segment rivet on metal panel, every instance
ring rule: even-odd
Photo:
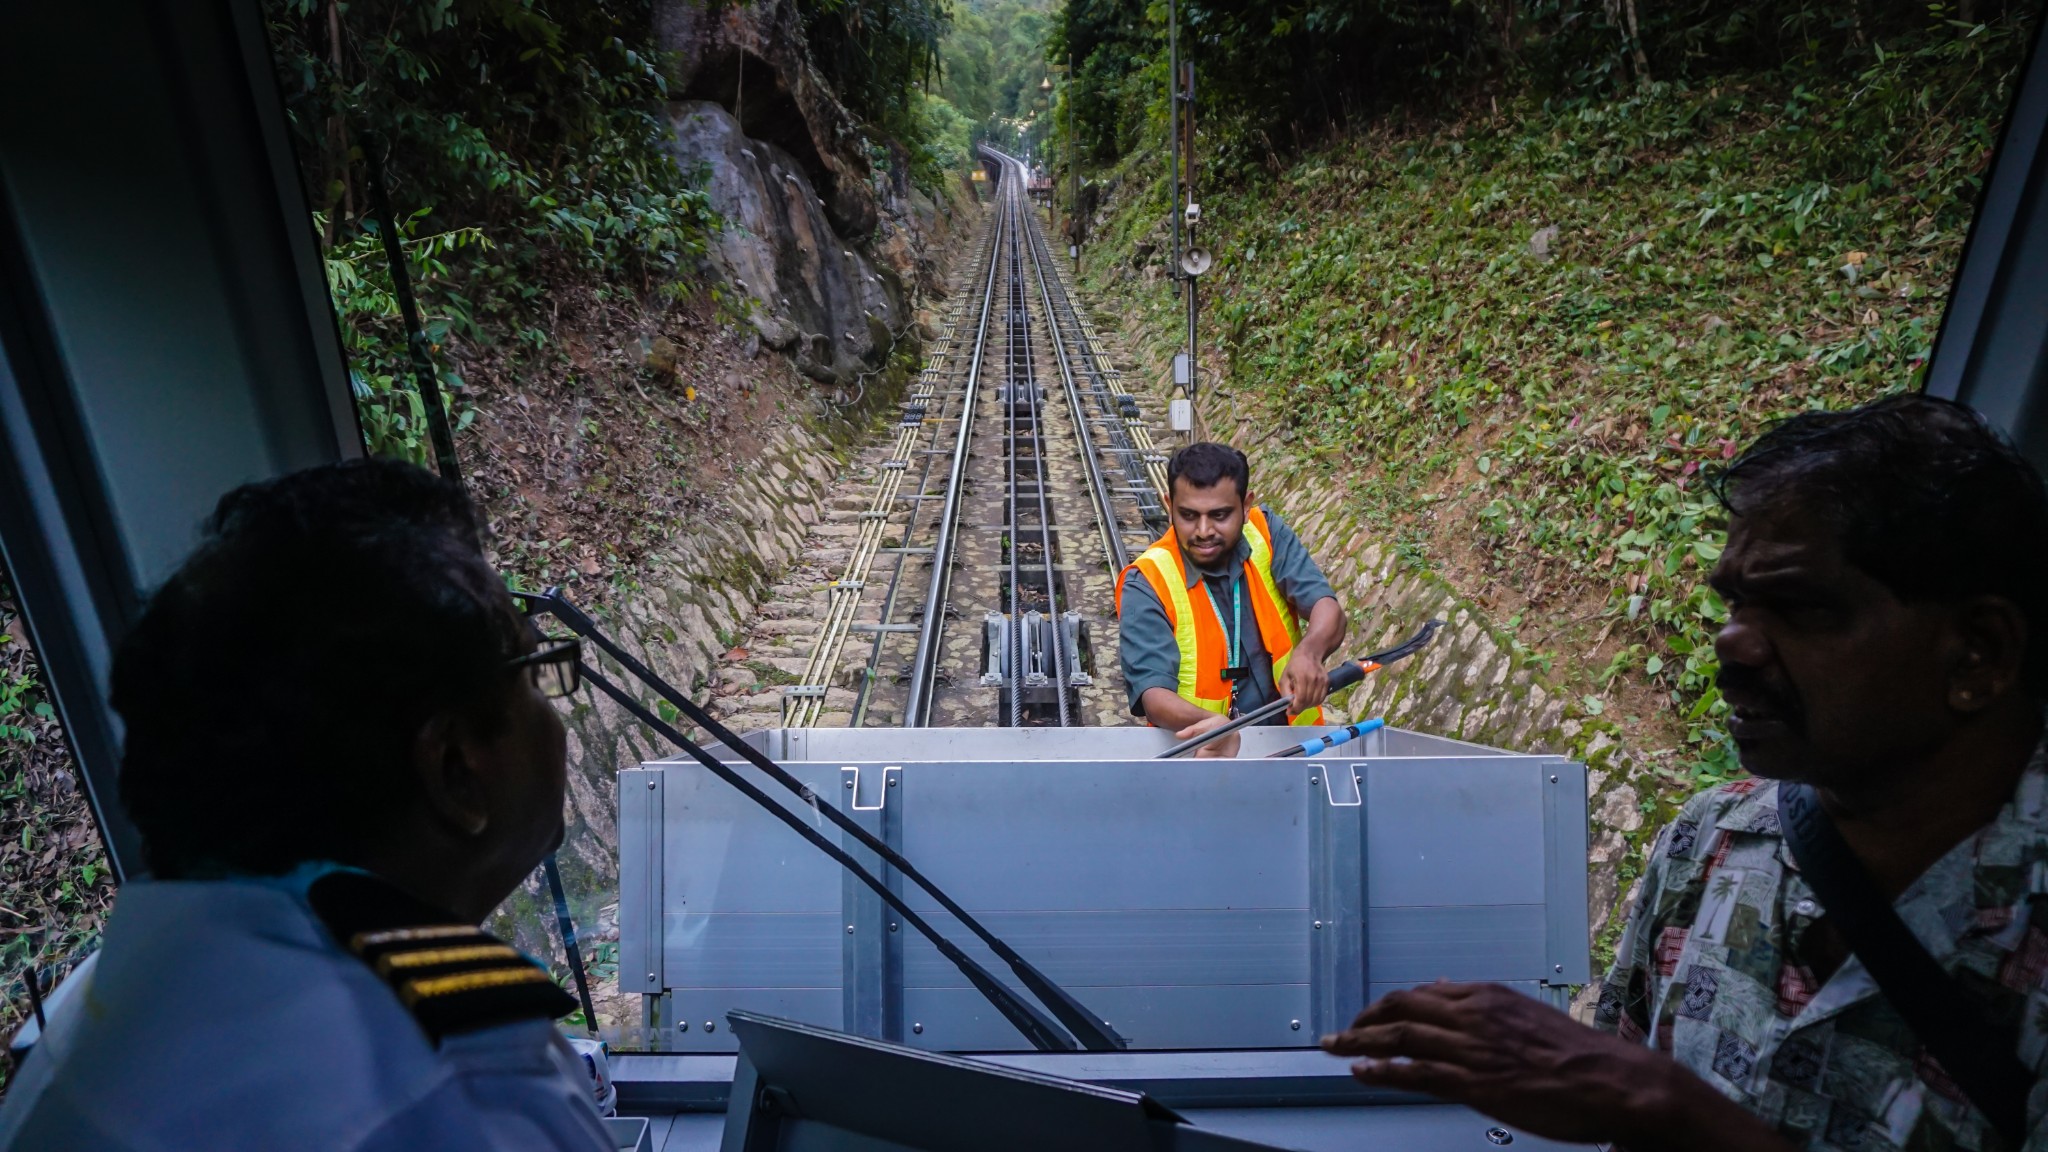
[[[1560,964],[1558,964],[1553,966],[1557,973],[1562,973],[1564,967]]]
[[[888,926],[888,930],[893,933],[898,931],[899,925],[892,921]]]
[[[658,979],[657,974],[650,972],[647,976],[648,981],[654,981]]]
[[[711,1033],[716,1031],[716,1025],[715,1021],[706,1021],[704,1025],[704,1032]]]
[[[855,788],[855,783],[853,779],[850,778],[845,781],[844,786],[849,789]]]
[[[1290,1027],[1292,1030],[1299,1031],[1301,1027],[1301,1022],[1297,1019],[1290,1021]]]
[[[1319,930],[1323,927],[1323,922],[1319,920],[1313,921],[1313,928]]]
[[[1495,1127],[1487,1130],[1485,1134],[1486,1139],[1491,1143],[1498,1146],[1503,1146],[1513,1143],[1514,1138],[1513,1134],[1504,1128]]]
[[[888,780],[888,786],[893,787],[898,786],[899,780],[895,777],[890,777]]]
[[[855,931],[855,926],[850,924],[846,926],[846,932],[849,934],[853,934]]]
[[[687,1021],[678,1022],[678,1032],[687,1032],[690,1030],[690,1026]]]
[[[923,1026],[921,1022],[913,1024],[913,1032],[916,1034],[922,1034],[923,1030]]]
[[[654,790],[657,786],[656,781],[650,778],[647,783],[648,790]]]
[[[1559,776],[1554,774],[1549,776],[1549,782],[1554,783],[1559,783]]]
[[[1319,777],[1311,777],[1310,782],[1312,786],[1319,784]]]

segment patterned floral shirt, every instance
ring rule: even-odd
[[[2008,1146],[1931,1058],[1852,953],[1822,979],[1840,945],[1781,839],[1775,783],[1747,778],[1693,797],[1661,836],[1598,1002],[1595,1026],[1658,1047],[1808,1149],[2000,1149]],[[2031,760],[2013,799],[1992,824],[1945,855],[1901,895],[1894,906],[1916,937],[1962,986],[2019,1028],[2018,1057],[2037,1073],[2029,1109],[2029,1152],[2048,1152],[2048,1081],[2038,1078],[2048,1058],[2048,740]]]

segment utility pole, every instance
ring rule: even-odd
[[[1175,284],[1175,292],[1179,292],[1181,240],[1179,98],[1179,64],[1177,44],[1177,6],[1175,0],[1168,0],[1169,44],[1169,125],[1170,155],[1169,179],[1172,240],[1169,275]]]
[[[1198,312],[1198,278],[1202,269],[1192,266],[1198,249],[1194,241],[1194,230],[1199,220],[1199,209],[1195,194],[1195,176],[1194,63],[1188,62],[1181,65],[1185,75],[1176,81],[1181,89],[1178,99],[1187,103],[1179,118],[1185,141],[1179,150],[1185,170],[1183,211],[1188,229],[1188,257],[1191,265],[1186,268],[1186,354],[1188,358],[1188,396],[1192,404],[1197,394],[1198,364],[1197,318]]]
[[[1182,126],[1181,65],[1178,54],[1178,24],[1176,0],[1168,0],[1169,46],[1169,124],[1170,158],[1169,178],[1172,243],[1169,271],[1176,293],[1192,293],[1192,280],[1184,275],[1182,264],[1183,242],[1184,183],[1182,176],[1183,133]],[[1192,433],[1193,423],[1192,411],[1196,390],[1196,369],[1191,340],[1188,349],[1175,357],[1173,380],[1187,401],[1188,412],[1184,420],[1175,415],[1174,430]]]
[[[1078,135],[1078,116],[1075,102],[1077,77],[1074,55],[1070,50],[1067,75],[1066,101],[1069,106],[1069,131],[1070,165],[1072,172],[1072,197],[1070,215],[1072,223],[1072,235],[1070,253],[1075,272],[1079,272],[1080,248],[1083,237],[1083,227],[1081,215],[1081,182],[1080,163],[1081,151]]]

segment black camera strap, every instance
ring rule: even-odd
[[[2016,1057],[2017,1033],[1989,1019],[1985,1003],[1961,987],[1916,939],[1847,845],[1810,786],[1789,782],[1778,783],[1778,811],[1784,838],[1809,886],[1882,993],[1948,1075],[2012,1148],[2022,1147],[2028,1134],[2027,1102],[2035,1077]]]

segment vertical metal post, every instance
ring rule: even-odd
[[[1325,1034],[1345,1028],[1369,1000],[1368,919],[1363,772],[1368,769],[1360,761],[1338,760],[1306,764],[1310,870],[1310,1016],[1315,1032]]]
[[[1190,61],[1182,66],[1184,75],[1176,78],[1176,84],[1181,90],[1179,99],[1186,101],[1186,107],[1180,114],[1180,125],[1185,137],[1184,146],[1178,150],[1185,169],[1185,204],[1197,203],[1194,192],[1195,174],[1194,133],[1194,64]],[[1198,277],[1190,275],[1186,279],[1186,307],[1188,374],[1188,394],[1191,404],[1196,402],[1199,376],[1199,362],[1196,324]],[[1190,248],[1194,242],[1190,233]]]
[[[1170,256],[1169,277],[1178,293],[1181,279],[1181,233],[1182,219],[1180,162],[1179,89],[1179,65],[1177,43],[1177,5],[1174,0],[1168,0],[1169,46],[1169,128],[1170,156],[1169,179],[1172,246]]]
[[[1072,255],[1076,273],[1079,269],[1079,252],[1083,237],[1083,227],[1081,215],[1081,197],[1080,150],[1078,136],[1078,115],[1075,103],[1076,85],[1075,57],[1070,51],[1068,65],[1066,99],[1069,106],[1069,126],[1070,164],[1072,171],[1072,195],[1070,215],[1072,231]]]

